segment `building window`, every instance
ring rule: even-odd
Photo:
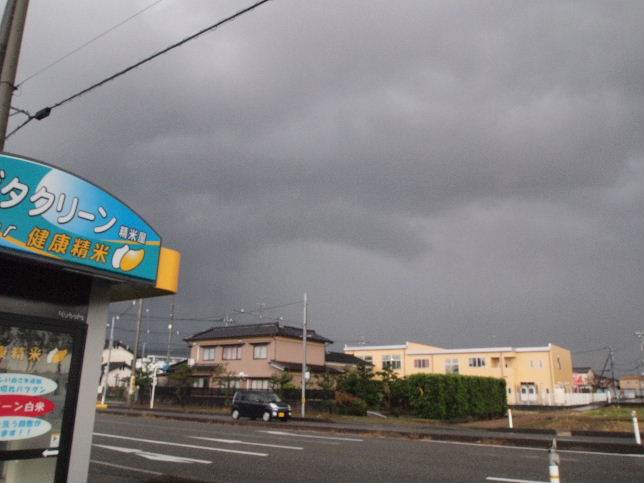
[[[427,359],[415,359],[414,362],[414,368],[419,368],[417,369],[424,368],[428,368],[429,366],[429,360]]]
[[[222,356],[223,360],[240,360],[242,357],[242,345],[237,345],[233,346],[223,346],[223,354]]]
[[[541,360],[531,360],[529,365],[530,365],[531,368],[543,368],[543,361]]]
[[[267,379],[258,379],[256,380],[251,380],[250,385],[251,385],[251,389],[256,390],[268,390],[269,388],[269,382],[271,382]]]
[[[382,366],[383,370],[388,369],[396,370],[401,368],[401,355],[382,355]]]
[[[445,364],[445,368],[446,374],[459,374],[459,364],[458,359],[446,359]]]
[[[216,347],[215,346],[212,346],[208,347],[203,347],[202,350],[202,360],[207,361],[211,361],[215,359],[215,351]]]
[[[557,358],[557,364],[558,370],[562,370],[562,366],[560,357],[558,355]]]
[[[368,356],[364,356],[363,359],[366,362],[372,364],[373,362],[373,357],[370,355],[366,355]]]
[[[256,359],[266,359],[267,357],[268,344],[257,344],[259,345],[254,345],[253,352],[253,358]]]
[[[470,358],[468,359],[468,363],[469,367],[484,367],[486,366],[486,362],[485,358],[473,357],[475,358]]]

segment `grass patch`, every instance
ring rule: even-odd
[[[640,417],[644,417],[644,406],[618,406],[614,405],[585,411],[574,410],[576,409],[544,411],[513,410],[514,429],[550,429],[560,431],[601,431],[632,432],[631,411],[635,409]],[[497,428],[507,428],[507,418],[500,418],[495,420],[474,422],[462,424],[468,427],[475,427],[492,429]]]

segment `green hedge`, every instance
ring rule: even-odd
[[[418,374],[407,377],[404,384],[406,389],[409,409],[413,415],[424,418],[449,420],[470,418],[479,419],[503,416],[507,411],[506,388],[504,380],[495,378],[453,375],[427,374]]]

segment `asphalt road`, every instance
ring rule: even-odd
[[[395,481],[452,480],[465,481],[548,481],[548,454],[542,449],[378,437],[359,435],[309,432],[289,429],[289,423],[258,423],[252,425],[236,426],[98,414],[95,425],[89,481],[95,483],[125,483],[159,481],[172,482],[184,478],[202,481]],[[644,481],[644,455],[599,454],[580,451],[561,451],[560,481]]]

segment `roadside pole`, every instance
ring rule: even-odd
[[[508,425],[510,429],[513,429],[513,423],[512,410],[508,408]]]
[[[15,86],[15,80],[19,56],[29,0],[16,0],[7,2],[6,8],[13,8],[13,15],[9,16],[10,12],[5,11],[7,19],[3,18],[2,26],[7,28],[8,32],[2,32],[2,38],[0,38],[0,42],[6,38],[6,48],[0,75],[0,151],[4,151],[5,140],[13,93]]]
[[[637,418],[637,414],[635,410],[634,409],[631,413],[633,428],[635,439],[637,445],[642,445],[641,437]]]
[[[111,323],[109,343],[108,350],[108,357],[105,365],[104,372],[104,378],[102,395],[101,400],[101,405],[105,405],[107,391],[108,385],[108,380],[111,361],[111,357],[113,345],[115,320],[119,319],[118,315],[114,316],[113,314]]]
[[[140,337],[143,303],[143,299],[138,300],[139,305],[136,330],[135,335],[135,340],[133,350],[133,358],[132,362],[130,382],[129,386],[128,403],[130,405],[132,405],[134,401],[135,388],[136,382],[136,365],[138,354],[138,348],[140,341]]]
[[[307,360],[307,293],[305,292],[303,296],[303,333],[302,337],[303,345],[303,353],[301,381],[301,417],[304,418],[306,414],[306,382]]]
[[[157,376],[158,366],[155,365],[154,371],[153,374],[151,391],[150,402],[150,409],[154,408],[155,391],[157,384]]]
[[[549,473],[550,483],[560,483],[559,468],[560,458],[556,451],[557,445],[556,438],[554,438],[552,444],[551,448],[549,450]]]
[[[172,333],[174,325],[175,313],[175,296],[173,296],[171,310],[171,314],[170,321],[168,325],[168,335],[167,348],[166,361],[168,368],[170,364],[170,355],[171,345]]]

